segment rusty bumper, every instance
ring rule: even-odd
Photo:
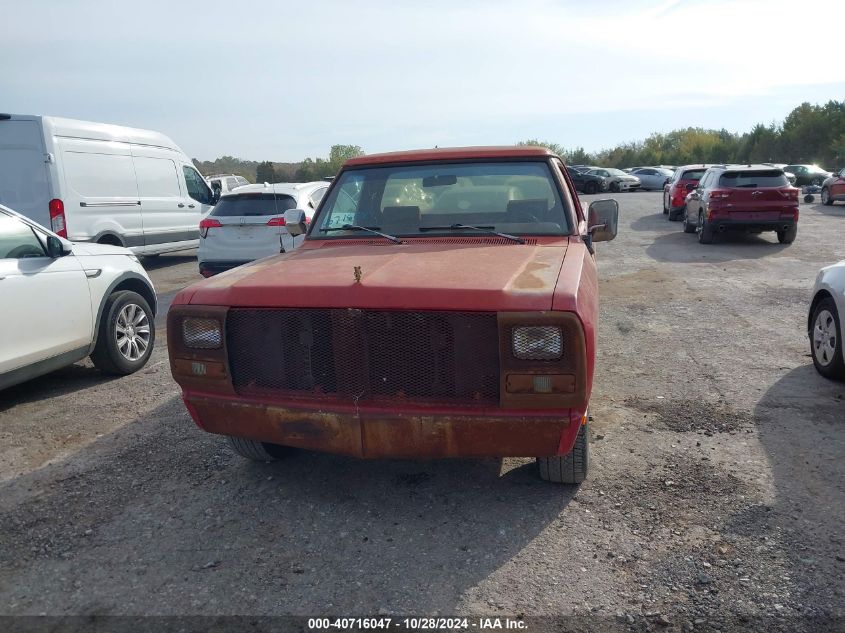
[[[331,412],[292,408],[275,404],[185,394],[184,400],[196,424],[205,431],[312,450],[369,458],[514,457],[537,457],[565,453],[570,451],[583,415],[572,410],[559,416],[438,414],[369,411]]]

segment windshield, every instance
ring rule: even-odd
[[[783,187],[790,186],[784,174],[781,170],[751,170],[739,172],[725,172],[720,179],[720,185],[727,187],[757,188],[764,187]]]
[[[281,215],[287,210],[296,208],[296,202],[294,198],[288,195],[258,193],[254,194],[242,194],[222,196],[209,215],[216,217],[231,217],[268,216]]]
[[[692,180],[697,181],[701,179],[707,168],[701,168],[703,169],[689,170],[684,172],[681,176],[680,180]]]
[[[361,237],[362,232],[351,225],[379,230],[394,236],[454,235],[462,224],[478,227],[477,233],[494,230],[510,234],[533,235],[569,235],[569,211],[562,202],[548,164],[544,162],[473,162],[429,165],[403,165],[345,170],[325,201],[308,238]],[[460,231],[461,235],[473,234],[465,225]]]
[[[629,174],[621,170],[612,168],[609,168],[604,171],[606,171],[612,176],[628,176]]]

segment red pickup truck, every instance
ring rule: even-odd
[[[540,147],[486,147],[426,150],[372,155],[349,160],[334,180],[309,225],[299,208],[285,212],[286,227],[294,235],[308,233],[300,249],[248,264],[186,288],[177,295],[167,317],[171,370],[194,422],[203,430],[228,436],[234,449],[246,457],[267,461],[294,447],[371,458],[526,456],[537,458],[542,479],[573,484],[585,478],[588,465],[588,408],[594,369],[598,299],[594,243],[615,238],[619,208],[614,200],[593,201],[586,216],[561,159]]]

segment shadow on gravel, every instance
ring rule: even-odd
[[[230,453],[223,438],[198,431],[176,397],[150,414],[98,441],[72,457],[0,486],[0,602],[9,613],[143,613],[147,614],[298,613],[374,614],[381,609],[397,613],[451,613],[465,592],[513,559],[563,512],[576,490],[540,482],[533,463],[515,467],[502,475],[500,460],[368,461],[303,452],[271,464],[249,462]]]
[[[845,204],[836,201],[833,205],[829,206],[821,204],[812,204],[812,210],[822,214],[845,219]]]
[[[150,271],[183,264],[191,261],[196,262],[197,258],[197,251],[194,249],[189,251],[181,251],[177,253],[168,254],[164,254],[156,256],[142,256],[141,262],[145,270]]]
[[[709,245],[699,244],[694,234],[687,234],[682,231],[680,223],[670,223],[679,230],[659,236],[646,248],[646,253],[656,261],[679,263],[721,263],[732,261],[756,259],[776,254],[789,247],[778,243],[774,233],[764,233],[759,235],[736,233],[727,233],[716,237],[715,242]]]
[[[76,393],[92,387],[104,384],[121,378],[117,376],[104,374],[92,366],[89,361],[85,360],[40,377],[35,378],[15,386],[0,391],[0,412],[25,403],[38,401],[56,397],[72,392]]]
[[[682,225],[676,222],[669,222],[664,214],[658,208],[656,213],[651,215],[640,216],[629,225],[632,230],[639,231],[658,231],[662,229],[667,230],[679,229]]]
[[[845,519],[845,420],[845,384],[824,379],[809,363],[787,373],[763,395],[754,412],[760,440],[769,458],[776,491],[774,507],[750,508],[740,522],[761,540],[777,526],[786,541],[786,550],[795,592],[790,599],[804,604],[808,614],[825,615],[824,606],[842,605],[845,546],[841,527]],[[843,616],[841,608],[836,615]]]

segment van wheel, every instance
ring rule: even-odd
[[[545,481],[567,484],[575,484],[583,482],[587,476],[589,464],[589,423],[581,425],[573,448],[568,454],[549,457],[536,458],[539,469],[540,478]]]
[[[287,447],[270,443],[262,442],[240,437],[228,436],[227,438],[231,448],[239,455],[250,460],[267,462],[282,458],[291,453],[294,449]]]
[[[143,367],[148,361],[153,349],[155,338],[154,315],[147,301],[139,294],[129,291],[118,291],[109,296],[103,308],[96,345],[90,357],[95,366],[101,371],[108,374],[127,375],[135,372]]]
[[[713,242],[713,236],[714,234],[712,225],[711,225],[704,220],[703,212],[699,211],[698,224],[696,229],[698,233],[698,241],[702,244],[709,244]]]
[[[791,244],[794,240],[797,234],[797,225],[793,225],[792,227],[786,230],[777,231],[777,235],[779,243],[784,244]]]

